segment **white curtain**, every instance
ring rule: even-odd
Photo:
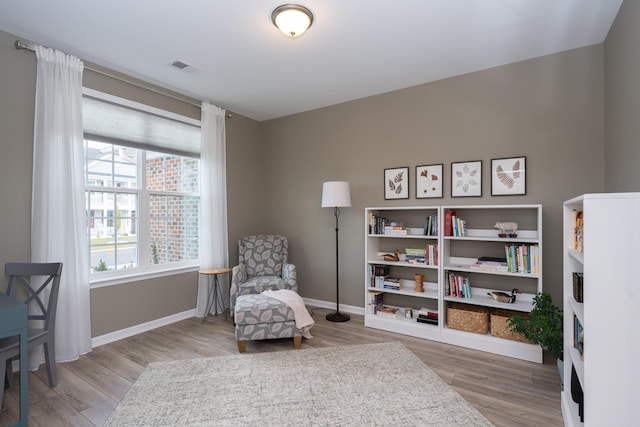
[[[86,229],[85,200],[83,181],[82,75],[84,66],[80,59],[52,49],[36,46],[37,60],[33,160],[31,243],[32,262],[62,262],[63,266],[57,311],[55,334],[56,361],[70,361],[91,350],[90,298],[89,291],[89,256]],[[42,359],[42,355],[33,354],[30,359],[30,368],[35,369]]]
[[[228,267],[227,201],[226,192],[226,147],[225,124],[225,111],[204,101],[201,108],[201,136],[200,175],[200,219],[199,248],[200,268],[207,268]],[[205,315],[207,300],[207,276],[200,275],[199,280],[196,316],[201,317]],[[223,275],[219,277],[226,305],[228,303],[228,285],[229,275]]]

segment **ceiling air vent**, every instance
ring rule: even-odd
[[[197,74],[203,72],[204,70],[200,68],[195,66],[179,60],[174,60],[170,65],[175,68],[190,74]]]

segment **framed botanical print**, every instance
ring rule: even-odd
[[[526,156],[519,157],[491,159],[491,192],[492,196],[509,195],[526,195]]]
[[[482,196],[482,160],[477,161],[457,162],[451,164],[451,197],[478,197]]]
[[[416,199],[423,198],[443,198],[443,164],[430,165],[416,166]]]
[[[386,200],[393,199],[409,199],[409,167],[400,167],[398,168],[394,168],[384,169],[384,197]]]

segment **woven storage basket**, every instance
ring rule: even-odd
[[[450,329],[454,329],[481,334],[486,334],[488,330],[489,313],[488,308],[463,304],[450,303],[447,307],[447,325]]]
[[[493,309],[490,314],[490,323],[491,335],[498,337],[516,341],[531,344],[532,342],[528,340],[521,334],[511,331],[507,319],[516,314],[522,315],[523,313],[500,309]]]

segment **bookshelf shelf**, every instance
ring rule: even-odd
[[[430,269],[437,270],[439,266],[435,266],[417,263],[413,263],[394,261],[372,260],[369,262],[380,265],[384,265],[404,267],[411,268],[426,269]]]
[[[417,292],[413,289],[409,288],[403,288],[399,290],[370,287],[369,286],[368,291],[379,291],[391,294],[404,295],[419,298],[434,299],[438,299],[438,294],[437,290],[429,290],[427,289],[423,292]]]
[[[494,205],[490,206],[462,206],[374,207],[365,209],[365,302],[366,306],[365,326],[448,343],[541,363],[542,351],[539,346],[496,337],[489,334],[481,335],[447,328],[447,304],[454,303],[526,313],[532,310],[533,296],[542,290],[542,244],[541,205]],[[538,272],[533,273],[511,272],[475,265],[480,257],[505,257],[505,245],[536,245],[539,250]],[[414,314],[420,307],[438,311],[438,325],[429,325],[406,319],[374,314],[372,294],[380,294],[384,304],[414,308]],[[398,261],[380,261],[379,254],[403,252],[407,248],[418,248],[419,242],[425,245],[437,245],[437,265],[415,264]],[[470,278],[472,298],[460,298],[445,294],[445,272],[461,273]],[[465,236],[444,236],[444,214],[445,210],[456,210],[469,226]],[[493,224],[499,221],[512,221],[520,224],[516,237],[501,238]],[[514,287],[520,290],[516,302],[512,304],[498,302],[486,293],[493,291],[511,292]],[[381,280],[376,270],[389,277],[402,279],[402,286],[399,290],[377,287]],[[381,218],[385,218],[382,224],[393,223],[396,228],[389,231],[395,233],[402,233],[401,228],[407,228],[413,234],[401,235],[391,235],[379,234]],[[415,292],[414,274],[424,274],[424,292]],[[428,236],[415,234],[424,229],[436,230],[437,234]],[[438,219],[432,229],[426,226],[429,217]]]
[[[534,294],[518,294],[515,303],[505,303],[499,302],[490,297],[487,293],[493,291],[491,289],[471,287],[472,298],[460,298],[452,296],[444,296],[443,298],[445,301],[482,306],[486,307],[495,308],[525,312],[531,312]]]
[[[620,228],[624,224],[635,224],[640,213],[640,193],[603,193],[582,195],[563,203],[563,245],[564,249],[563,270],[564,360],[564,384],[561,396],[561,404],[565,426],[637,425],[637,385],[640,381],[640,369],[637,362],[640,346],[637,339],[636,311],[640,301],[640,295],[637,291],[637,275],[635,267],[638,261],[637,243],[640,239],[640,229],[635,226]],[[574,298],[574,273],[583,273],[582,304]],[[576,347],[576,328],[574,318],[580,322],[584,339],[583,354]],[[579,405],[572,397],[572,390],[579,387],[583,390],[583,421],[580,416]],[[583,227],[576,227],[576,219],[584,221]],[[582,231],[576,244],[576,228]],[[572,378],[572,367],[576,369],[576,378]]]
[[[368,237],[384,238],[405,239],[411,239],[432,240],[437,240],[437,236],[414,235],[402,235],[382,234],[368,234]]]

